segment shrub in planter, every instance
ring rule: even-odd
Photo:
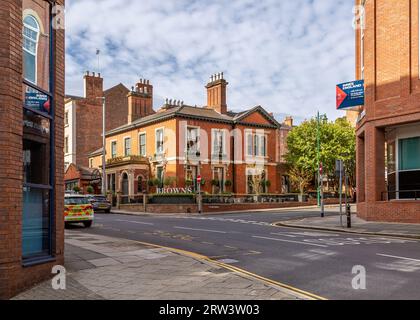
[[[155,194],[150,198],[149,202],[152,204],[194,204],[195,202],[194,194],[190,193],[184,194],[186,193],[165,193],[163,194]]]
[[[148,180],[148,182],[147,182],[149,187],[153,187],[154,185],[154,181],[152,180]]]
[[[88,186],[86,190],[88,194],[93,194],[94,192],[94,188],[92,186]]]
[[[172,187],[176,180],[176,178],[174,177],[166,177],[163,182],[164,186],[167,187]]]
[[[270,180],[266,180],[265,182],[265,186],[269,188],[270,186],[271,188],[271,181]]]
[[[219,180],[213,179],[211,182],[212,186],[219,186],[220,185],[220,181]]]
[[[231,187],[232,185],[232,181],[230,180],[226,180],[225,183],[225,187]]]
[[[81,191],[80,187],[76,186],[73,188],[73,190],[75,193],[79,193]]]

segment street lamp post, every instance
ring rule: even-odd
[[[106,98],[102,96],[102,136],[103,140],[102,142],[103,146],[102,159],[102,193],[105,197],[106,195],[107,190],[106,171],[106,139],[105,135],[106,127],[106,118],[105,114],[106,108]]]

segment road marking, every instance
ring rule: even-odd
[[[263,239],[276,241],[285,242],[301,244],[306,245],[321,247],[327,248],[329,246],[323,245],[310,243],[297,241],[287,240],[275,238],[263,237],[257,236],[253,236],[253,238]]]
[[[214,245],[214,243],[208,242],[200,242],[203,244],[210,245]]]
[[[245,256],[254,255],[258,255],[262,254],[262,253],[258,251],[254,251],[252,250],[247,253],[242,254]]]
[[[239,262],[238,260],[230,259],[220,259],[222,260],[217,260],[218,262],[226,264],[234,264]]]
[[[296,237],[298,236],[294,235],[279,233],[270,233],[271,235],[275,235],[288,237],[293,238],[298,238]]]
[[[399,259],[412,261],[416,262],[420,262],[420,260],[418,259],[414,259],[405,257],[395,256],[383,254],[376,254],[379,256],[393,258]]]
[[[173,248],[165,246],[139,241],[134,241],[136,242],[145,245],[157,248],[165,249],[174,252],[189,256],[198,259],[200,259],[211,262],[217,265],[226,269],[258,280],[266,283],[284,288],[293,292],[298,295],[308,299],[317,300],[328,300],[325,298],[317,295],[297,288],[274,280],[267,278],[261,276],[256,274],[237,267],[222,263],[215,260],[216,257],[210,257],[206,256],[193,252],[185,250]],[[223,256],[220,256],[219,259],[223,259]]]
[[[230,249],[236,250],[239,248],[235,247],[226,245],[224,245],[224,247]]]
[[[226,234],[227,232],[215,230],[199,229],[183,227],[181,227],[176,226],[173,228],[178,229],[185,230],[200,231],[204,232],[217,233]]]
[[[137,224],[148,225],[152,225],[153,227],[154,223],[140,222],[136,221],[124,220],[116,219],[116,221],[120,222],[124,222]]]

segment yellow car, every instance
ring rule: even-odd
[[[83,223],[86,228],[91,228],[94,218],[94,210],[92,205],[89,200],[86,196],[76,195],[66,195],[64,203],[65,205],[65,209],[64,213],[65,219],[65,224],[67,225],[71,223]]]

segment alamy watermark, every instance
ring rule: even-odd
[[[355,265],[352,270],[352,274],[356,276],[352,279],[352,288],[355,290],[366,290],[367,286],[366,285],[366,269],[365,267],[360,265]]]
[[[353,7],[353,12],[354,16],[352,24],[354,30],[361,30],[365,29],[365,9],[364,5],[358,5]]]
[[[65,267],[60,265],[57,265],[52,268],[52,274],[56,274],[55,275],[51,281],[52,288],[55,290],[66,290],[66,271]]]
[[[64,30],[65,28],[65,6],[60,5],[56,5],[52,7],[51,15],[52,13],[52,28],[55,30]]]

